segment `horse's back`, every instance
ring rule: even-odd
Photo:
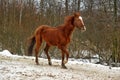
[[[40,34],[41,35],[43,40],[50,45],[58,46],[59,45],[65,45],[69,43],[69,37],[67,40],[67,36],[66,38],[64,32],[61,28],[57,27],[53,27],[46,25],[42,25],[40,26],[36,29],[36,33]]]
[[[47,28],[42,32],[42,36],[43,38],[48,44],[53,45],[54,45],[54,46],[58,44],[59,40],[60,34],[59,30],[56,28]]]
[[[46,25],[42,25],[40,26],[35,30],[45,29],[52,28],[50,26]]]
[[[38,34],[51,27],[47,25],[43,25],[39,26],[37,29],[36,27],[35,34],[39,33]]]

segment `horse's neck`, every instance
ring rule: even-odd
[[[64,25],[64,30],[63,30],[65,35],[67,36],[65,37],[70,37],[74,29],[74,26],[70,24],[71,25]]]
[[[66,37],[70,37],[74,29],[75,28],[73,24],[74,16],[70,16],[66,17],[64,24],[59,28],[61,28],[63,32]]]

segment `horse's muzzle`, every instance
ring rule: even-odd
[[[82,29],[81,27],[81,31],[84,32],[86,31],[86,27],[84,25]]]

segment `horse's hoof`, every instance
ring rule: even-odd
[[[67,67],[66,66],[62,66],[63,69],[67,69]]]
[[[39,63],[36,63],[36,65],[39,65]]]
[[[52,63],[51,62],[48,63],[51,67]]]

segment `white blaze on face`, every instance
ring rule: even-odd
[[[81,21],[83,25],[84,25],[84,24],[83,20],[81,16],[79,16],[79,18]]]
[[[80,15],[79,18],[80,19],[82,24],[84,25],[83,19],[82,18]],[[86,30],[86,27],[84,26],[84,30]]]

